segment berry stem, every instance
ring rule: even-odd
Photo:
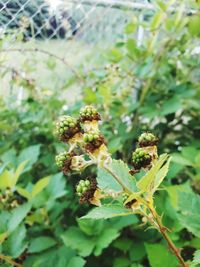
[[[158,229],[166,241],[171,252],[176,256],[178,260],[181,265],[181,266],[185,267],[189,267],[189,265],[185,263],[185,262],[180,253],[180,249],[178,249],[170,238],[168,234],[167,233],[167,228],[164,226],[163,225],[160,217],[157,213],[155,209],[150,205],[148,205],[148,207],[152,215],[158,226]]]
[[[5,256],[7,255],[0,254],[0,260],[2,260],[13,266],[18,267],[25,267],[22,265],[17,263],[13,260],[12,259],[10,256]]]
[[[114,173],[112,169],[111,169],[106,165],[104,165],[103,168],[114,177],[115,180],[120,184],[124,191],[130,194],[134,193],[127,187],[127,186],[122,183],[120,177],[119,177]]]

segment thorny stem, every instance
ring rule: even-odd
[[[166,241],[172,253],[176,256],[182,267],[189,267],[189,265],[185,263],[185,262],[180,253],[180,249],[176,248],[175,244],[172,241],[168,235],[166,231],[167,231],[167,228],[164,226],[163,225],[159,215],[157,214],[155,210],[151,204],[145,201],[145,204],[148,208],[151,213],[153,218],[156,221],[151,220],[148,215],[147,217],[150,221],[160,232]],[[123,190],[130,194],[133,192],[122,183],[120,178],[106,165],[104,165],[103,168],[114,177],[117,182],[122,186]]]
[[[180,253],[180,249],[177,248],[170,238],[167,233],[167,228],[164,226],[163,225],[160,217],[155,210],[151,205],[148,205],[148,207],[150,211],[158,226],[158,229],[164,238],[166,240],[170,250],[177,258],[181,265],[181,266],[185,267],[189,267],[189,265],[185,263],[185,262]]]
[[[104,165],[103,168],[114,177],[114,178],[122,187],[124,191],[130,194],[134,193],[127,187],[127,186],[122,183],[120,178],[106,165]]]
[[[12,266],[19,267],[25,267],[22,265],[17,263],[13,260],[12,259],[10,256],[5,256],[7,255],[0,254],[0,260],[2,260],[12,265]]]

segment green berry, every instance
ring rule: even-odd
[[[142,148],[138,148],[133,152],[132,157],[133,164],[136,170],[137,169],[142,169],[140,168],[144,167],[148,166],[151,162],[151,155],[146,151]]]
[[[85,183],[86,186],[89,186],[90,185],[90,181],[88,180],[86,180]]]
[[[99,136],[100,137],[99,133],[94,131],[90,131],[89,133],[85,133],[83,137],[84,142],[89,143],[93,141],[98,140]]]
[[[91,121],[94,120],[100,120],[100,115],[96,109],[97,108],[95,108],[92,106],[87,106],[83,107],[80,111],[80,118],[82,122],[86,121],[87,120]]]
[[[59,168],[62,168],[64,166],[65,160],[68,160],[69,158],[69,156],[67,152],[63,152],[61,153],[55,157],[56,163]]]
[[[142,134],[141,134],[139,138],[138,137],[138,142],[140,147],[151,146],[157,145],[158,141],[158,139],[154,134],[147,132]]]
[[[79,196],[80,196],[84,193],[90,188],[91,184],[89,180],[88,179],[86,180],[80,180],[77,186],[76,187],[76,191],[78,195]]]

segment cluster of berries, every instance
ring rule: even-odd
[[[76,134],[80,132],[81,128],[79,122],[74,118],[70,116],[62,116],[58,122],[57,121],[56,128],[56,133],[61,141],[66,142]]]
[[[59,139],[64,142],[69,144],[69,150],[61,153],[56,156],[56,163],[59,168],[66,174],[71,171],[81,171],[88,166],[89,166],[90,162],[95,163],[99,162],[101,158],[102,153],[104,153],[104,159],[105,155],[109,156],[103,135],[99,132],[98,123],[101,119],[100,115],[97,111],[93,106],[86,106],[80,110],[79,118],[78,119],[68,116],[62,116],[59,120],[56,125],[56,133]],[[81,180],[76,189],[76,190],[81,202],[92,197],[97,187],[95,183],[88,180]],[[90,161],[85,160],[84,154],[89,155]]]
[[[95,179],[87,179],[85,180],[80,180],[77,186],[76,187],[76,192],[77,194],[80,198],[79,202],[82,204],[87,203],[92,203],[93,199],[94,199],[95,193],[97,190],[97,183]]]
[[[80,111],[80,120],[81,122],[88,121],[93,121],[93,120],[97,121],[101,120],[100,114],[97,111],[93,106],[87,106],[83,108]]]
[[[77,195],[80,196],[84,193],[90,188],[91,182],[87,179],[85,180],[80,180],[76,188]]]
[[[129,171],[132,173],[138,172],[141,168],[149,168],[151,165],[152,160],[157,157],[157,150],[156,146],[158,142],[158,138],[154,135],[151,133],[147,132],[140,135],[139,139],[138,137],[138,142],[139,148],[135,148],[137,149],[132,153],[132,161],[134,168],[134,170]]]

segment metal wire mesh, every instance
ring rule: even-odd
[[[56,0],[0,0],[0,29],[1,35],[12,31],[15,34],[13,40],[19,35],[23,35],[23,40],[38,39],[46,40],[57,39],[66,39],[79,38],[87,42],[95,43],[102,40],[104,42],[112,42],[117,38],[122,35],[124,25],[130,18],[132,14],[133,8],[143,8],[145,3],[145,8],[151,9],[151,5],[144,1],[144,3],[136,4],[132,1],[94,0],[93,1],[77,0],[60,1]]]

